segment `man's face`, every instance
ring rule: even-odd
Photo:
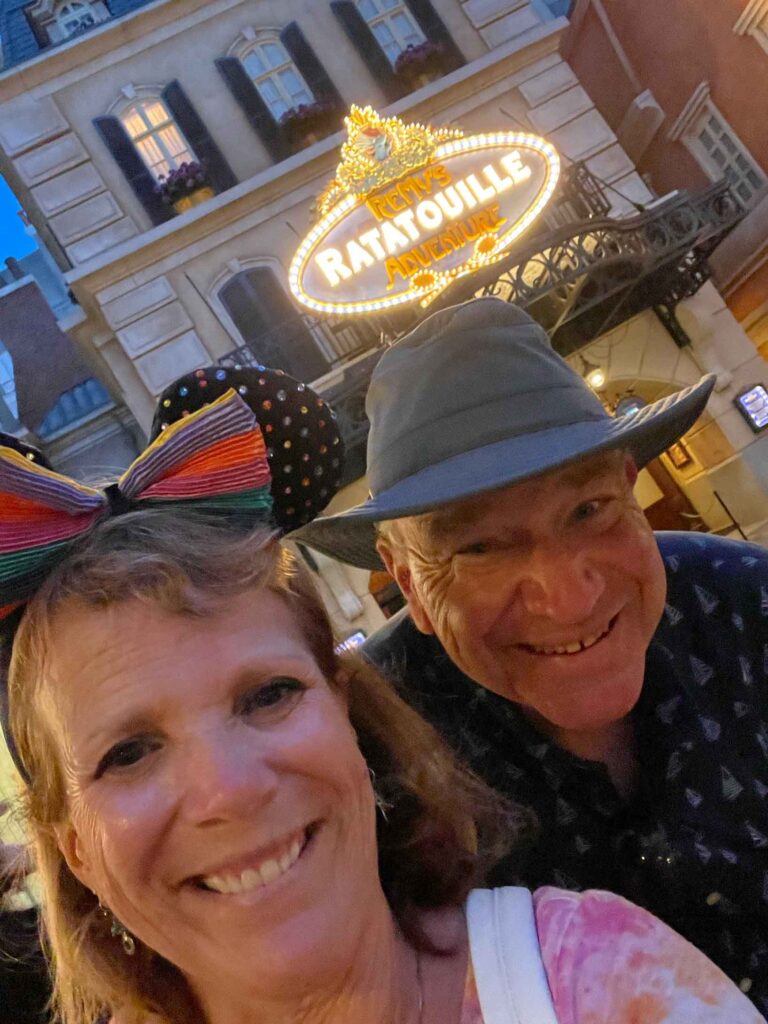
[[[413,619],[422,632],[436,634],[454,663],[479,684],[523,706],[549,732],[591,732],[622,719],[637,702],[643,682],[645,652],[663,611],[666,589],[664,568],[653,534],[631,491],[637,473],[631,460],[615,452],[596,456],[518,484],[448,505],[430,513],[401,520],[384,532],[378,550],[407,597]]]

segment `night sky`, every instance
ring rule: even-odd
[[[0,266],[4,265],[5,258],[9,256],[20,258],[36,248],[36,242],[25,233],[23,224],[17,213],[20,208],[20,203],[0,176]]]

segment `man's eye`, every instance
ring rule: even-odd
[[[267,711],[287,708],[306,689],[306,685],[297,679],[290,677],[275,677],[243,694],[237,704],[237,713],[247,716],[257,714],[261,711]]]
[[[459,555],[482,555],[487,554],[490,550],[490,543],[482,541],[484,542],[477,542],[463,546],[458,552]]]
[[[574,519],[579,520],[584,520],[589,518],[597,512],[600,504],[594,500],[591,501],[583,502],[574,510]]]
[[[588,521],[600,516],[605,512],[612,503],[609,498],[599,498],[580,503],[574,510],[572,514],[572,520],[577,523]]]
[[[157,738],[146,736],[138,736],[115,744],[100,760],[94,777],[98,779],[108,771],[128,768],[136,764],[145,756],[158,748],[159,744]]]

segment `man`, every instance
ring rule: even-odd
[[[353,564],[373,569],[381,559],[403,590],[409,607],[366,645],[366,654],[386,671],[486,781],[536,811],[541,826],[533,845],[502,866],[496,880],[614,890],[648,907],[702,949],[768,1013],[768,553],[753,545],[696,534],[653,534],[631,492],[638,470],[692,427],[711,393],[712,378],[627,417],[613,419],[573,369],[554,353],[543,330],[519,309],[489,297],[436,313],[384,354],[373,375],[368,397],[370,499],[358,508],[313,522],[293,537]]]

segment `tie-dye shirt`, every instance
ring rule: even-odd
[[[484,780],[515,801],[533,806],[541,826],[535,842],[500,866],[490,884],[523,884],[532,889],[549,885],[572,890],[601,889],[616,892],[653,912],[705,953],[768,1015],[768,549],[699,533],[661,533],[656,535],[667,573],[667,606],[647,654],[644,688],[633,714],[641,768],[639,789],[628,802],[615,789],[604,765],[573,756],[536,730],[516,704],[477,685],[457,669],[435,638],[418,632],[408,616],[396,617],[367,642],[363,652],[401,686],[401,690]]]
[[[545,886],[534,893],[534,908],[543,960],[559,1024],[765,1024],[764,1019],[737,987],[703,954],[646,911],[613,894],[593,890],[580,894]],[[471,960],[467,972],[461,1024],[484,1024]]]

